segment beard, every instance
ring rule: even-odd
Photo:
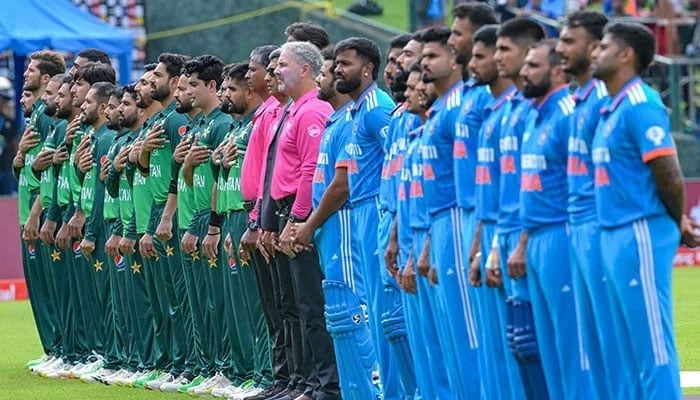
[[[83,123],[87,125],[91,125],[95,123],[97,121],[98,117],[97,113],[96,111],[88,113],[84,113],[81,118]]]
[[[45,105],[44,114],[50,117],[54,117],[56,115],[57,107],[56,103],[54,102],[46,102]]]
[[[546,94],[551,87],[551,82],[548,76],[540,83],[536,84],[526,80],[526,82],[523,88],[523,93],[524,97],[529,98],[533,98],[540,97]]]
[[[233,105],[231,101],[225,98],[221,101],[220,105],[220,109],[223,113],[228,114],[234,114],[235,112],[233,111],[234,109]]]
[[[245,112],[247,108],[247,104],[239,104],[231,102],[230,101],[230,105],[231,113],[241,115]]]
[[[39,89],[40,89],[41,85],[39,79],[32,81],[26,81],[23,86],[23,90],[27,90],[33,92]]]
[[[410,72],[406,72],[402,69],[399,69],[394,76],[394,78],[391,83],[390,88],[392,95],[397,102],[402,102],[406,100],[404,93],[406,89],[406,83]]]
[[[589,59],[583,57],[578,59],[569,67],[564,69],[564,72],[575,76],[586,72],[590,66],[591,63]]]
[[[182,114],[189,113],[193,108],[191,103],[182,103],[178,101],[176,103],[176,109],[175,107],[176,112]]]
[[[361,79],[359,74],[350,77],[346,80],[341,77],[337,77],[336,84],[336,89],[339,93],[344,94],[348,94],[358,89],[361,85]]]
[[[336,93],[336,91],[332,84],[329,86],[325,86],[319,87],[319,91],[317,97],[319,99],[324,101],[328,101],[334,97]]]
[[[112,119],[107,119],[107,128],[115,131],[120,130],[121,126],[118,119],[115,121],[110,120]]]
[[[73,108],[71,103],[69,106],[63,108],[57,107],[56,109],[55,116],[60,119],[66,119],[70,118]]]
[[[145,109],[149,107],[153,102],[153,100],[151,97],[147,97],[147,98],[139,94],[136,104],[138,108]]]
[[[126,128],[133,126],[138,120],[138,114],[136,113],[131,114],[133,115],[120,115],[119,119],[119,125],[122,127],[128,127]]]
[[[151,98],[156,101],[162,101],[166,99],[170,94],[170,89],[168,85],[163,85],[163,86],[156,88],[151,94]]]

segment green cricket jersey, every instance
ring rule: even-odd
[[[50,207],[52,203],[54,192],[54,187],[56,180],[52,165],[42,172],[40,183],[40,192],[42,208],[46,209]],[[58,146],[64,139],[67,122],[66,120],[55,120],[52,125],[51,132],[44,143],[43,149],[48,150],[56,150]]]
[[[206,146],[213,151],[220,144],[228,132],[232,121],[230,115],[224,113],[217,107],[207,116],[203,117],[193,129],[195,137],[199,137],[199,145]],[[195,211],[201,211],[211,208],[211,191],[215,182],[213,166],[211,160],[195,167],[193,173],[193,187]]]
[[[169,186],[172,175],[172,154],[174,149],[179,143],[182,136],[187,131],[188,117],[175,111],[176,103],[174,100],[168,107],[162,110],[154,116],[154,125],[161,125],[164,131],[165,139],[164,147],[159,149],[154,149],[150,156],[149,176],[147,180],[151,191],[154,203],[159,205],[166,202],[169,192]]]
[[[108,188],[110,181],[108,176],[105,181],[105,188],[104,201],[103,216],[106,221],[113,220],[117,218],[119,214],[119,205],[117,200],[118,196],[118,181],[117,186],[116,196],[112,197]],[[120,143],[123,143],[123,138],[131,132],[127,129],[123,128],[118,132],[116,133],[107,153],[107,159],[112,165],[115,158],[121,149]]]
[[[104,230],[104,221],[103,217],[104,207],[104,195],[105,191],[103,182],[99,179],[99,175],[101,167],[106,161],[110,146],[114,142],[115,132],[109,129],[105,123],[93,132],[91,141],[90,150],[93,157],[92,167],[85,174],[81,191],[81,204],[82,210],[86,216],[85,236],[88,240],[95,241],[95,237]]]
[[[150,219],[151,207],[153,199],[151,191],[146,178],[138,171],[136,171],[137,165],[128,162],[128,168],[134,169],[132,183],[132,192],[134,204],[134,210],[136,221],[136,233],[141,234],[146,233],[147,227]],[[141,129],[137,140],[143,140],[149,131],[153,126],[155,121],[153,117],[146,121]]]
[[[81,184],[77,169],[74,164],[75,156],[78,146],[89,129],[82,125],[77,130],[69,149],[69,159],[62,164],[58,179],[58,203],[61,207],[72,204],[77,205],[80,198]]]
[[[238,157],[230,167],[228,174],[228,186],[230,190],[230,194],[227,199],[228,209],[234,211],[243,210],[243,197],[241,191],[241,169],[247,148],[252,128],[252,120],[256,109],[236,121],[237,125],[232,134],[232,139],[237,146]]]
[[[188,186],[185,182],[181,165],[176,165],[172,171],[173,177],[177,177],[177,183],[178,193],[177,197],[178,221],[178,225],[180,229],[184,230],[188,228],[194,215],[194,197],[192,188]],[[192,141],[194,137],[192,127],[196,126],[203,117],[201,111],[195,118],[189,121],[186,132],[183,136],[182,140]]]
[[[32,170],[32,164],[38,154],[41,150],[44,142],[51,132],[52,119],[44,113],[46,106],[42,99],[37,99],[34,103],[31,115],[27,123],[33,127],[35,132],[39,134],[40,138],[40,142],[25,154],[25,164],[19,174],[18,186],[19,218],[20,225],[24,225],[29,216],[31,209],[32,192],[38,189],[40,185],[40,179],[36,176]]]

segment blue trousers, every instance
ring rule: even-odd
[[[650,399],[680,399],[679,363],[674,336],[672,314],[672,289],[671,280],[673,259],[681,237],[676,223],[669,216],[657,216],[613,229],[602,229],[600,238],[603,264],[611,289],[612,319],[614,324],[619,327],[616,342],[623,354],[623,362],[632,373],[625,382],[616,383],[628,388],[625,398]]]
[[[482,221],[480,241],[482,286],[473,289],[477,300],[479,323],[479,329],[482,345],[479,352],[480,366],[482,373],[482,383],[487,389],[485,394],[487,399],[521,399],[525,397],[523,391],[519,368],[509,348],[506,338],[506,292],[504,287],[492,288],[486,286],[486,261],[491,251],[496,227],[493,221]],[[510,286],[510,279],[504,282],[504,286]],[[503,275],[507,275],[506,270],[502,270]]]
[[[570,225],[571,243],[570,251],[576,308],[581,335],[581,352],[580,357],[581,369],[589,373],[593,384],[592,388],[596,399],[625,399],[623,394],[628,388],[619,382],[625,382],[625,376],[630,374],[622,360],[621,347],[609,345],[616,342],[611,311],[612,307],[609,294],[609,285],[602,262],[600,239],[600,228],[596,219],[584,223]]]
[[[450,334],[448,338],[440,341],[452,347],[445,351],[457,355],[448,369],[448,373],[458,374],[451,381],[458,385],[454,388],[459,398],[468,399],[480,398],[480,379],[478,359],[479,340],[477,330],[475,310],[468,292],[468,282],[462,262],[462,240],[470,242],[474,232],[475,220],[472,212],[464,218],[460,218],[460,210],[455,207],[432,216],[431,225],[431,251],[438,278],[437,288],[439,304],[442,310],[439,317],[444,318]],[[463,232],[471,226],[471,234],[467,233],[470,237],[463,237]]]
[[[381,275],[381,265],[379,261],[378,234],[378,227],[380,216],[376,199],[372,198],[355,204],[351,211],[353,224],[353,235],[359,239],[361,273],[364,277],[365,291],[368,301],[370,325],[379,365],[383,391],[383,398],[387,400],[404,399],[404,391],[402,386],[396,358],[386,337],[381,323],[382,315],[390,306],[384,291]]]
[[[555,399],[585,399],[590,397],[590,384],[581,373],[579,352],[581,335],[576,321],[575,304],[571,268],[569,262],[569,237],[565,223],[542,227],[530,233],[527,249],[526,265],[530,298],[532,306],[539,349],[550,398]]]

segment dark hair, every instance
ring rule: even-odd
[[[498,25],[485,25],[476,31],[472,38],[473,43],[481,42],[485,46],[489,48],[494,48],[496,44],[497,38],[497,34],[499,27]]]
[[[110,97],[114,97],[117,99],[121,99],[123,95],[125,92],[124,87],[116,87],[115,85],[115,88]]]
[[[352,37],[343,40],[338,43],[335,48],[335,54],[336,56],[341,52],[349,50],[353,50],[357,53],[358,57],[362,58],[373,65],[372,76],[373,80],[377,80],[380,65],[381,63],[381,57],[379,49],[375,43],[367,38],[356,37]]]
[[[65,73],[58,73],[60,74],[53,75],[50,80],[51,81],[57,81],[62,84],[67,74]]]
[[[116,87],[114,84],[107,82],[97,82],[91,86],[91,90],[93,90],[99,103],[104,103],[108,101],[110,96],[115,92]]]
[[[569,15],[567,19],[566,26],[569,28],[576,28],[581,27],[595,40],[601,40],[602,38],[604,29],[608,21],[607,17],[602,13],[593,11],[579,11]]]
[[[327,47],[330,43],[330,39],[327,31],[319,25],[308,22],[294,22],[285,29],[285,35],[291,37],[297,41],[308,42],[316,46],[319,50]]]
[[[224,74],[225,77],[230,79],[238,83],[246,82],[245,77],[248,71],[249,67],[247,62],[244,63],[232,64],[227,65],[227,68]]]
[[[37,67],[42,75],[47,74],[51,76],[65,72],[66,67],[64,58],[61,54],[55,51],[47,50],[41,50],[35,52],[30,55],[30,60],[34,60],[38,61]]]
[[[453,12],[454,19],[468,19],[475,31],[483,26],[491,24],[498,24],[498,19],[494,10],[489,5],[482,3],[471,2],[467,3],[462,3],[454,7]]]
[[[511,39],[514,42],[523,47],[531,45],[538,42],[544,38],[545,36],[541,26],[532,20],[525,18],[514,18],[502,24],[498,31],[497,36]]]
[[[131,83],[131,84],[126,85],[122,88],[123,94],[129,94],[135,102],[137,95],[135,89],[135,83]]]
[[[165,52],[159,55],[158,62],[164,64],[169,78],[171,78],[175,76],[179,76],[183,66],[189,59],[189,57],[181,54],[177,54]]]
[[[425,44],[433,42],[437,42],[444,46],[447,46],[447,42],[451,34],[450,28],[442,27],[432,27],[426,29],[422,31],[421,37],[421,41]]]
[[[147,72],[155,70],[156,66],[157,68],[157,63],[149,63],[144,65],[144,72]]]
[[[333,46],[329,46],[321,50],[321,52],[324,61],[334,61],[335,59],[335,50]]]
[[[561,54],[555,50],[557,43],[557,39],[552,38],[548,38],[540,41],[533,45],[532,49],[543,47],[549,47],[548,58],[551,67],[553,67],[561,64],[562,58]]]
[[[72,85],[74,81],[72,76],[69,74],[63,74],[62,82],[60,83],[65,84]]]
[[[75,81],[84,80],[92,85],[98,82],[108,82],[112,84],[116,83],[116,74],[112,66],[107,64],[91,63],[80,68],[76,74]]]
[[[111,61],[107,53],[98,49],[90,48],[88,49],[84,49],[77,53],[76,57],[84,58],[91,62],[104,64],[111,65]]]
[[[281,48],[277,48],[270,53],[269,56],[268,62],[266,63],[266,67],[268,67],[271,60],[276,59],[277,59],[280,57],[282,50]]]
[[[400,34],[392,38],[389,43],[389,49],[399,48],[403,48],[413,37],[412,36],[414,35],[407,33],[403,33],[405,34]]]
[[[279,48],[279,46],[273,45],[265,45],[254,48],[251,52],[249,56],[251,60],[256,57],[259,57],[259,64],[265,67],[269,64],[270,54],[275,50]]]
[[[189,76],[195,73],[197,74],[197,78],[205,82],[215,81],[217,90],[220,87],[223,80],[222,75],[224,64],[222,60],[212,55],[202,55],[194,58],[185,64],[185,74]]]
[[[656,49],[656,42],[652,31],[644,25],[634,22],[620,22],[608,25],[605,30],[605,33],[610,35],[614,41],[623,46],[631,48],[635,54],[635,69],[637,74],[641,74],[652,63]]]
[[[409,73],[414,72],[422,72],[421,65],[420,61],[415,61],[409,66],[408,71]]]

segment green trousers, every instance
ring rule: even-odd
[[[170,357],[170,346],[172,333],[170,323],[167,299],[163,296],[161,296],[163,279],[159,264],[160,259],[154,258],[142,258],[143,269],[142,274],[144,279],[146,292],[148,298],[151,306],[152,320],[155,338],[154,348],[155,368],[162,370],[169,371],[172,366],[172,361]],[[142,233],[138,235],[142,238]]]
[[[191,330],[192,321],[186,287],[183,267],[179,249],[178,235],[174,235],[168,242],[162,242],[154,237],[154,244],[158,257],[155,267],[159,280],[156,286],[159,300],[166,306],[164,316],[170,332],[170,338],[166,338],[168,344],[169,358],[173,364],[169,372],[177,377],[185,371],[192,373],[194,366],[193,360],[189,360],[191,364],[187,365],[188,346],[194,345],[191,336],[187,336],[186,332]],[[161,220],[165,204],[158,205],[154,204],[151,209],[151,219],[149,225],[149,231],[154,232]]]
[[[45,262],[46,269],[51,271],[51,280],[48,286],[53,306],[56,333],[55,340],[60,340],[60,342],[54,349],[54,354],[61,357],[65,361],[74,362],[78,360],[73,344],[73,322],[70,316],[70,295],[68,277],[69,262],[68,253],[64,251],[57,246],[44,244],[48,256]]]
[[[111,306],[111,318],[105,321],[105,333],[110,336],[105,345],[105,363],[104,367],[110,369],[120,369],[128,367],[128,355],[126,345],[128,340],[133,336],[129,336],[127,331],[128,327],[126,318],[127,314],[127,310],[125,305],[126,297],[126,260],[120,254],[116,257],[109,257],[105,256],[106,260],[105,267],[108,273],[109,279],[109,295]],[[105,221],[105,236],[108,240],[112,235],[114,224],[116,222],[112,221]]]
[[[200,293],[204,289],[198,285],[199,280],[195,273],[195,268],[199,269],[199,253],[190,254],[180,251],[181,262],[183,267],[183,275],[190,311],[189,315],[190,323],[185,326],[190,328],[186,333],[191,339],[191,344],[187,345],[186,368],[186,372],[190,372],[195,375],[201,375],[205,373],[210,362],[211,356],[208,348],[205,349],[201,339],[206,332],[204,321],[204,309],[200,300]]]
[[[22,240],[22,258],[24,274],[30,302],[34,318],[42,349],[45,354],[54,354],[56,345],[55,340],[55,333],[58,327],[55,324],[53,310],[49,288],[49,282],[45,269],[50,268],[45,262],[44,255],[45,251],[40,241],[35,241],[28,243]]]
[[[225,308],[225,298],[223,280],[221,276],[221,270],[218,259],[206,259],[201,250],[201,243],[207,235],[210,210],[203,210],[195,214],[193,218],[193,224],[196,228],[199,246],[197,257],[193,257],[193,266],[196,286],[200,289],[199,294],[200,305],[203,309],[203,319],[204,327],[201,343],[205,353],[210,353],[209,366],[201,373],[205,376],[211,376],[228,368],[231,348],[224,316]]]
[[[234,251],[234,258],[229,260],[228,282],[229,292],[227,298],[229,300],[232,311],[231,317],[227,317],[227,321],[234,321],[240,344],[246,373],[245,379],[254,379],[259,385],[266,386],[272,383],[272,376],[270,338],[257,287],[256,275],[252,265],[243,265],[238,258],[237,251]],[[226,231],[231,235],[233,243],[233,249],[238,249],[241,238],[246,229],[247,214],[244,210],[230,212]]]

